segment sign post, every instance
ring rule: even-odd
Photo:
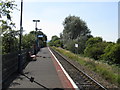
[[[78,44],[75,44],[76,51],[75,49],[77,55],[78,53]]]

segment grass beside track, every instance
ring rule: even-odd
[[[69,58],[78,62],[80,62],[78,63],[88,68],[101,76],[108,81],[116,85],[120,86],[120,73],[117,72],[120,72],[120,68],[114,65],[108,65],[107,63],[99,62],[101,61],[96,61],[92,59],[85,57],[83,57],[79,55],[77,55],[71,52],[61,48],[52,47],[52,48],[61,53]]]

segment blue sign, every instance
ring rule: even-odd
[[[43,35],[38,35],[38,37],[43,37]]]

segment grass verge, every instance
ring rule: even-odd
[[[120,68],[114,65],[109,65],[106,63],[102,63],[104,62],[94,60],[89,58],[83,57],[82,57],[79,55],[77,55],[71,52],[61,48],[51,47],[61,53],[69,58],[78,62],[80,62],[78,63],[88,68],[96,73],[100,75],[105,79],[111,83],[116,84],[114,85],[120,86],[120,73],[117,72],[120,72]]]

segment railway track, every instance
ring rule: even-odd
[[[79,70],[81,69],[77,67],[68,60],[62,55],[58,52],[54,50],[51,48],[50,47],[51,50],[58,59],[59,61],[70,76],[76,84],[80,90],[107,90],[107,89],[95,80],[81,70]]]

